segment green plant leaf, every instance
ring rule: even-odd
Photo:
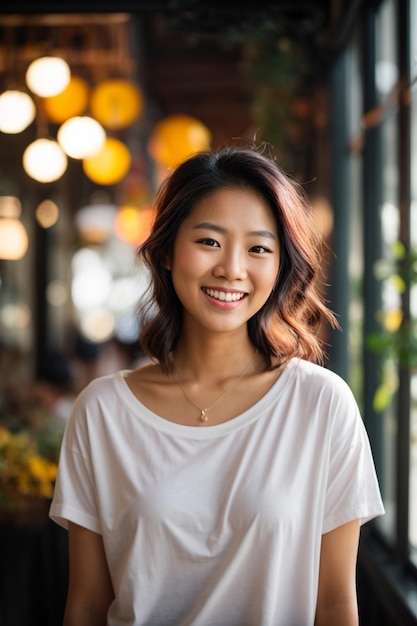
[[[373,402],[373,407],[376,412],[381,412],[386,409],[392,396],[392,393],[389,387],[383,382],[377,389],[374,395]]]

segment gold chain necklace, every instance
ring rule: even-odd
[[[233,389],[242,378],[249,369],[253,363],[258,352],[256,348],[255,352],[250,361],[244,369],[232,384],[213,402],[209,406],[202,408],[195,404],[185,391],[178,378],[175,371],[173,373],[176,382],[178,386],[189,403],[193,405],[200,413],[199,420],[205,423],[209,420],[208,419],[207,412],[217,403],[228,393]]]

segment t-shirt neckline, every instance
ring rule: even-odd
[[[126,376],[132,371],[127,369],[117,372],[114,380],[117,392],[122,400],[135,415],[139,419],[155,429],[174,435],[198,439],[206,439],[219,436],[241,428],[257,420],[270,405],[273,396],[276,400],[285,389],[299,359],[291,359],[285,366],[281,373],[268,390],[263,397],[241,414],[225,422],[213,425],[191,426],[176,423],[165,418],[154,412],[145,405],[141,401],[133,392],[126,381]]]

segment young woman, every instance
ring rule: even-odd
[[[226,149],[197,155],[180,165],[163,185],[157,197],[154,229],[139,253],[151,274],[150,297],[142,321],[141,343],[152,362],[133,371],[123,371],[93,381],[78,397],[64,437],[51,517],[69,529],[70,581],[64,626],[354,626],[358,624],[355,573],[360,524],[384,512],[367,437],[353,395],[340,377],[321,366],[322,350],[317,333],[321,320],[335,325],[334,317],[322,301],[317,284],[320,255],[309,208],[302,191],[269,158],[249,149]]]

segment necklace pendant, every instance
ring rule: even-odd
[[[201,412],[200,419],[202,422],[206,422],[208,421],[208,417],[206,413],[207,409],[202,409]]]

